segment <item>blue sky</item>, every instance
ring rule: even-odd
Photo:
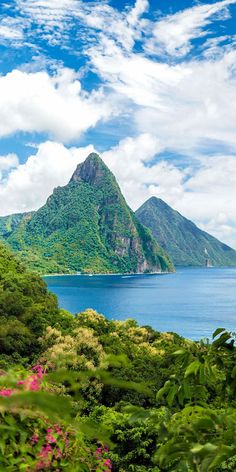
[[[0,8],[0,215],[37,209],[45,202],[55,186],[66,184],[75,166],[93,149],[97,150],[116,176],[129,204],[134,210],[146,199],[153,195],[160,197],[215,236],[236,247],[236,135],[235,131],[236,113],[236,0],[198,2],[175,0],[98,1],[66,0],[5,0]]]

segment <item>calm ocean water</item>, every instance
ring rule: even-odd
[[[179,268],[175,274],[122,276],[60,276],[44,277],[50,290],[58,296],[60,306],[75,314],[90,307],[105,315],[109,319],[124,320],[128,318],[135,318],[140,325],[149,325],[160,331],[172,331],[192,339],[197,339],[210,336],[217,327],[224,327],[231,330],[236,330],[236,268]]]

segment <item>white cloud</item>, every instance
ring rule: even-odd
[[[162,150],[159,140],[151,134],[142,134],[136,137],[129,137],[122,140],[118,145],[103,153],[102,158],[115,175],[129,205],[135,210],[147,199],[154,195],[161,198],[201,227],[223,241],[236,248],[236,210],[235,199],[236,177],[236,156],[220,156],[208,157],[205,161],[199,162],[199,166],[195,169],[180,169],[158,156]],[[94,149],[91,145],[81,148],[66,148],[63,144],[48,141],[39,145],[36,152],[28,158],[25,164],[17,165],[17,158],[13,155],[1,157],[2,169],[9,169],[15,166],[8,174],[7,178],[0,180],[0,215],[34,210],[42,206],[55,187],[67,184],[78,163],[83,161]]]
[[[61,69],[56,76],[51,76],[46,72],[27,73],[19,70],[15,70],[0,78],[0,136],[6,136],[19,131],[32,132],[44,132],[64,142],[78,138],[81,134],[91,127],[95,126],[99,120],[107,119],[111,114],[112,110],[112,106],[104,96],[102,90],[94,91],[89,94],[85,93],[82,89],[76,73],[70,69]]]
[[[13,153],[8,153],[10,154],[0,156],[0,171],[8,171],[8,170],[18,166],[19,165],[19,161],[17,155]]]
[[[142,134],[135,138],[125,138],[116,146],[110,150],[102,154],[103,159],[116,176],[123,192],[129,204],[133,209],[137,209],[146,199],[153,195],[164,196],[168,193],[172,198],[180,196],[183,193],[182,182],[186,173],[180,171],[170,163],[159,159],[152,165],[153,158],[162,151],[159,140],[155,137],[149,134]]]
[[[118,42],[126,49],[132,49],[135,40],[141,38],[141,32],[144,32],[149,22],[141,17],[148,10],[149,6],[148,0],[136,0],[132,6],[126,7],[124,11],[120,11],[110,6],[108,2],[104,2],[96,1],[92,3],[78,0],[16,0],[19,12],[28,22],[28,34],[32,38],[35,34],[35,24],[39,35],[53,45],[60,44],[70,48],[70,42],[71,38],[69,32],[74,26],[78,33],[78,38],[80,41],[85,33],[87,41],[95,32],[95,42],[98,41],[98,31],[106,32],[107,37],[115,35]],[[34,26],[31,30],[32,24]],[[73,40],[75,38],[73,33]]]
[[[11,153],[7,155],[0,156],[0,182],[3,177],[4,173],[8,172],[9,170],[14,168],[18,166],[19,165],[19,161],[17,155],[13,153]]]
[[[194,173],[192,177],[187,180],[184,186],[184,195],[176,204],[177,208],[184,214],[195,221],[199,226],[224,241],[236,248],[236,207],[235,200],[236,178],[236,155],[231,156],[219,155],[221,156],[208,157],[202,164],[199,170]]]
[[[214,61],[209,59],[183,61],[177,65],[170,65],[166,63],[154,61],[140,54],[124,52],[115,42],[104,37],[98,46],[88,50],[93,65],[100,76],[117,94],[133,104],[132,117],[136,125],[137,132],[141,133],[146,132],[157,136],[164,148],[189,154],[201,152],[203,145],[231,146],[236,150],[236,137],[234,127],[236,119],[236,104],[234,99],[236,92],[235,67],[236,51],[230,50]]]
[[[194,152],[201,153],[203,146],[207,146],[217,152],[218,145],[230,147],[236,150],[236,138],[234,130],[234,124],[236,117],[236,104],[233,98],[236,92],[235,69],[236,51],[232,51],[217,61],[194,61],[180,65],[180,80],[170,86],[166,81],[158,95],[161,107],[157,108],[148,104],[145,109],[139,110],[136,115],[136,121],[139,129],[143,131],[156,132],[169,147],[178,152],[184,152],[190,155]]]
[[[209,32],[203,29],[218,17],[215,16],[221,12],[220,19],[224,19],[228,18],[229,14],[227,7],[235,3],[235,0],[224,0],[211,4],[198,5],[165,17],[164,19],[157,22],[153,30],[152,38],[146,44],[146,50],[155,54],[166,53],[172,56],[182,56],[187,54],[191,48],[191,40],[205,35]]]
[[[161,150],[160,143],[153,135],[144,134],[134,138],[127,138],[121,141],[119,145],[107,152],[103,153],[104,160],[117,177],[122,190],[129,204],[134,210],[152,195],[161,198],[205,230],[236,248],[236,207],[235,200],[236,178],[236,155],[228,156],[208,157],[200,162],[196,169],[180,169],[157,156]],[[152,160],[156,154],[156,160]]]
[[[139,23],[140,19],[145,12],[148,11],[149,7],[149,3],[148,0],[136,0],[136,1],[133,8],[132,7],[127,16],[127,21],[130,25],[135,26]]]
[[[213,3],[201,5],[197,5],[155,21],[143,17],[149,11],[149,0],[135,0],[122,11],[111,6],[108,1],[99,1],[89,2],[78,0],[15,0],[18,11],[24,24],[24,36],[34,43],[36,35],[53,45],[57,44],[71,48],[71,39],[70,32],[73,28],[77,30],[79,40],[85,36],[88,42],[92,35],[96,44],[99,40],[98,32],[105,34],[107,38],[112,38],[126,50],[131,50],[137,40],[142,40],[144,49],[151,54],[168,54],[172,56],[183,56],[192,48],[191,40],[208,34],[206,27],[214,21],[227,19],[230,14],[229,8],[236,0],[223,0]],[[11,29],[9,41],[14,30]],[[73,31],[73,40],[76,39]],[[11,16],[7,19],[11,22]]]
[[[38,24],[45,27],[48,30],[58,28],[65,28],[65,22],[69,20],[72,16],[76,15],[77,10],[80,8],[81,2],[78,0],[16,0],[16,3],[21,14],[35,24],[39,23]]]
[[[72,147],[68,148],[57,142],[48,141],[39,145],[36,153],[31,155],[24,164],[17,165],[16,156],[6,157],[5,166],[11,162],[12,167],[17,167],[8,174],[7,179],[0,180],[0,215],[33,210],[42,206],[55,187],[64,185],[68,182],[78,163],[83,161],[94,149],[92,145],[81,148]],[[119,145],[102,154],[102,158],[115,175],[130,205],[135,209],[147,198],[154,194],[165,195],[168,191],[175,196],[182,192],[182,182],[184,174],[172,165],[162,161],[160,161],[149,167],[150,162],[161,150],[160,144],[157,138],[148,134],[143,134],[134,138],[129,137],[121,141]]]
[[[23,39],[23,33],[22,28],[19,22],[19,21],[8,18],[7,18],[0,20],[0,42],[3,38],[3,40],[19,40]]]
[[[104,160],[114,172],[129,203],[134,209],[152,195],[159,196],[208,231],[236,247],[236,207],[235,203],[236,147],[235,123],[236,119],[236,62],[235,39],[222,30],[224,35],[209,39],[208,27],[216,20],[225,20],[229,14],[229,8],[236,0],[225,0],[213,3],[197,5],[154,22],[147,18],[148,0],[138,0],[121,12],[111,7],[108,2],[82,2],[78,0],[17,0],[18,6],[28,25],[29,36],[37,33],[52,44],[71,46],[69,31],[76,23],[77,37],[73,35],[73,40],[86,39],[86,52],[90,62],[85,65],[96,72],[106,88],[87,94],[81,88],[78,74],[64,69],[55,77],[45,72],[14,71],[6,76],[0,77],[0,135],[4,136],[18,131],[31,132],[44,132],[63,142],[78,138],[80,134],[116,113],[119,100],[119,110],[130,118],[133,134],[135,129],[137,138],[127,137],[116,146],[103,154]],[[48,142],[40,145],[36,155],[30,157],[26,163],[12,170],[7,179],[0,182],[0,210],[2,214],[33,209],[42,205],[54,186],[64,185],[72,173],[77,162],[88,154],[88,149],[67,149],[63,144]],[[181,168],[157,155],[165,151],[171,151],[178,159],[178,154],[186,156],[194,168]],[[192,39],[207,36],[202,49],[202,55],[196,59],[184,59],[193,46]],[[155,59],[146,53],[156,53]],[[158,61],[158,54],[162,54],[162,60]],[[134,47],[138,40],[138,51]],[[12,33],[6,32],[10,39]]]
[[[23,212],[37,209],[42,206],[55,187],[67,184],[78,163],[83,161],[89,153],[93,151],[93,146],[87,146],[83,148],[72,148],[68,149],[62,144],[48,141],[44,143],[40,144],[36,154],[29,157],[25,164],[19,165],[9,173],[8,178],[0,181],[0,214],[1,216],[13,213]]]
[[[92,43],[95,48],[103,41],[104,37],[108,39],[113,40],[125,51],[132,51],[136,41],[141,39],[142,35],[149,29],[150,22],[142,17],[149,7],[149,2],[146,0],[137,0],[132,6],[128,7],[123,11],[116,10],[106,3],[98,2],[93,3],[92,8],[89,3],[85,2],[80,7],[77,12],[77,16],[81,23],[85,27],[87,39],[90,35],[93,39]]]

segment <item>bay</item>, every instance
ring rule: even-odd
[[[50,290],[58,296],[59,306],[75,314],[91,307],[109,319],[124,320],[128,318],[133,318],[141,325],[149,325],[159,331],[168,331],[175,332],[185,337],[196,340],[206,337],[210,337],[214,330],[220,326],[230,330],[236,330],[236,268],[178,268],[176,273],[172,274],[121,276],[123,275],[98,275],[90,277],[85,275],[73,276],[52,276],[44,278]]]

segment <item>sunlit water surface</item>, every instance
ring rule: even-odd
[[[149,325],[159,331],[172,331],[192,339],[198,339],[211,336],[212,332],[218,327],[224,327],[230,330],[236,330],[236,268],[179,268],[175,274],[121,276],[123,275],[109,276],[58,276],[44,277],[50,290],[58,296],[60,306],[73,313],[79,312],[90,307],[105,315],[109,319],[124,320],[128,318],[134,318],[141,325]]]

